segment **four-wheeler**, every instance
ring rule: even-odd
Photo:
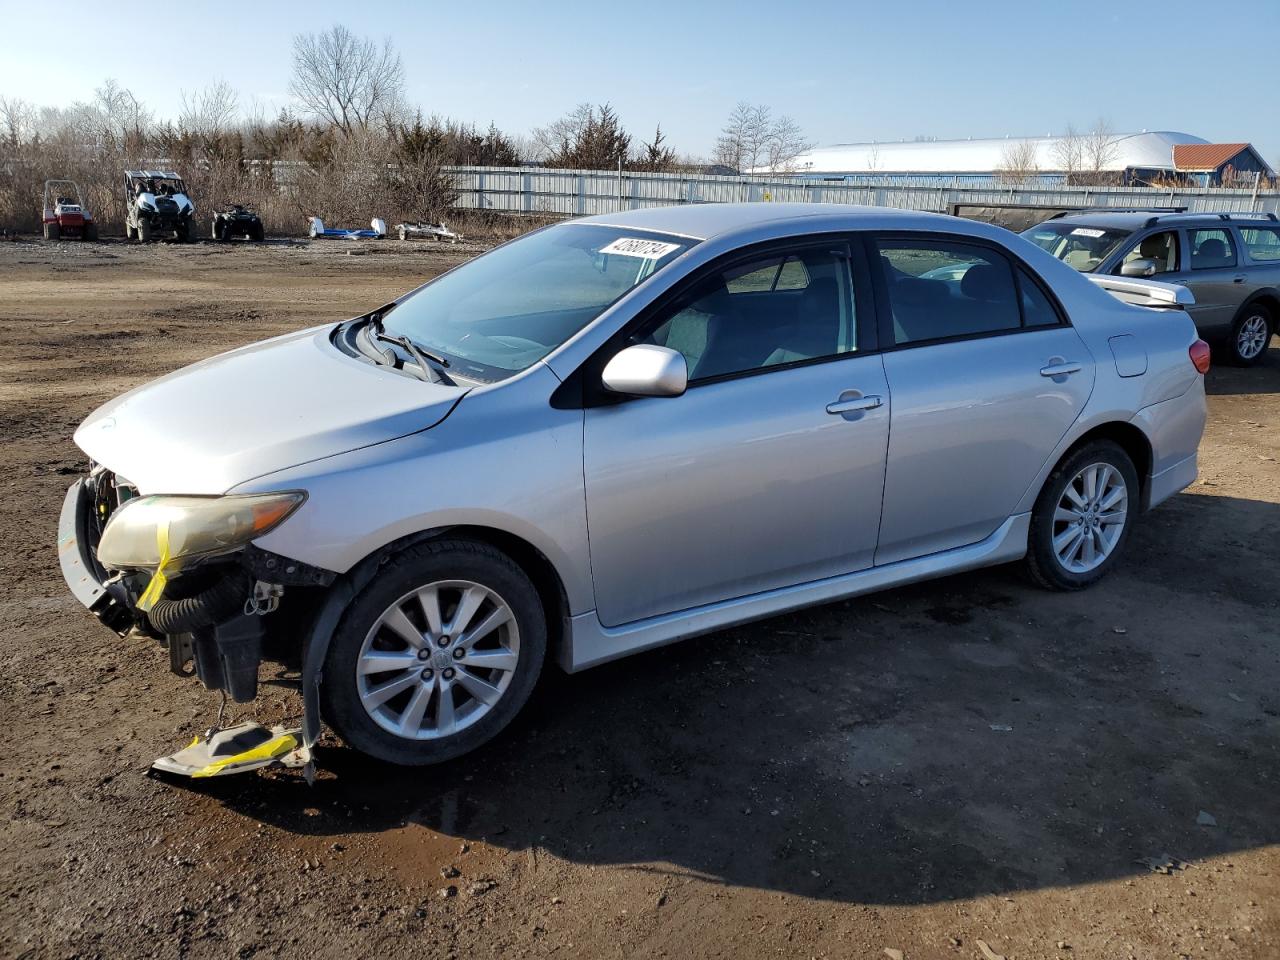
[[[91,241],[97,240],[97,226],[83,202],[83,195],[77,183],[70,180],[46,180],[44,187],[42,216],[44,239],[49,240],[62,240],[81,239]]]
[[[590,217],[532,231],[359,316],[244,347],[137,388],[90,415],[74,436],[93,466],[66,494],[57,536],[63,572],[72,593],[110,628],[163,640],[171,667],[242,703],[255,696],[261,657],[300,658],[306,747],[315,743],[322,716],[350,746],[396,764],[427,764],[458,757],[492,738],[521,710],[547,663],[575,671],[718,629],[908,583],[1021,559],[1035,583],[1067,592],[1091,586],[1152,539],[1131,537],[1143,514],[1195,481],[1210,355],[1186,310],[1195,303],[1185,287],[1130,277],[1085,277],[1038,246],[996,226],[936,215],[830,204],[746,203],[655,208]]]
[[[229,204],[214,212],[211,227],[211,236],[213,240],[223,241],[239,237],[254,241],[264,241],[264,227],[259,217],[254,211],[239,204]]]
[[[397,225],[396,229],[400,240],[404,241],[415,238],[428,238],[455,243],[462,237],[447,227],[443,222],[438,224],[417,221],[417,222],[403,222]]]
[[[186,187],[179,175],[173,171],[125,171],[124,182],[124,199],[126,211],[126,234],[129,239],[137,239],[143,242],[164,238],[194,242],[200,238],[194,207],[186,192]]]

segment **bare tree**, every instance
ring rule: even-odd
[[[1002,157],[997,172],[1000,179],[1012,183],[1024,183],[1039,172],[1037,144],[1029,139],[1007,143],[1002,152]]]
[[[874,173],[880,169],[880,155],[878,143],[873,141],[867,153],[867,170]]]
[[[404,82],[402,61],[388,37],[380,46],[370,39],[358,37],[343,25],[335,25],[326,32],[296,35],[293,41],[293,74],[290,90],[310,113],[337,128],[347,137],[357,130],[366,131],[379,116],[395,109],[401,98]]]
[[[192,92],[180,91],[179,126],[192,133],[206,137],[226,132],[235,124],[239,113],[239,97],[235,90],[223,79],[201,90]]]
[[[1077,131],[1073,125],[1068,125],[1064,134],[1058,138],[1052,149],[1053,159],[1063,174],[1067,185],[1074,184],[1084,164],[1084,136]]]
[[[1109,121],[1104,118],[1099,118],[1090,132],[1085,136],[1083,145],[1084,165],[1091,175],[1093,183],[1100,183],[1107,179],[1111,167],[1119,153],[1119,142]]]
[[[109,78],[95,92],[95,98],[91,107],[97,111],[97,139],[104,143],[121,143],[134,152],[144,143],[146,135],[152,124],[153,116],[138,97],[130,90],[119,85],[116,80]]]
[[[788,115],[774,119],[768,106],[740,101],[732,111],[716,143],[715,154],[716,162],[743,172],[748,172],[765,168],[772,172],[785,172],[793,169],[795,160],[813,146],[803,136],[798,123]]]
[[[546,126],[534,128],[530,136],[531,141],[529,159],[543,161],[556,152],[561,151],[565,144],[570,144],[579,140],[587,126],[595,119],[595,105],[585,102],[578,105],[569,113],[557,119]]]
[[[770,172],[779,173],[789,173],[794,171],[797,158],[812,148],[813,144],[804,138],[798,123],[789,116],[782,116],[771,126],[766,146],[766,157]]]
[[[36,111],[31,104],[22,99],[0,96],[0,133],[10,145],[16,145],[27,141],[35,131]]]
[[[772,127],[771,111],[767,106],[750,104],[741,100],[731,113],[717,141],[715,154],[717,162],[743,172],[748,172],[761,165],[765,157]]]

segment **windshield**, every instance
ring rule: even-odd
[[[529,234],[458,267],[410,295],[385,316],[384,327],[388,333],[406,335],[423,350],[448,360],[450,373],[485,381],[500,380],[533,365],[588,324],[619,298],[684,252],[698,241],[626,228],[585,224],[562,224]]]
[[[1091,272],[1125,239],[1131,235],[1132,231],[1079,225],[1074,223],[1049,222],[1024,231],[1021,235],[1080,272]]]

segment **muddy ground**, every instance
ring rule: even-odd
[[[75,603],[59,576],[53,541],[62,494],[86,461],[69,440],[75,425],[102,400],[192,360],[278,332],[364,312],[474,251],[425,245],[153,246],[0,243],[0,569],[5,650],[0,684],[0,955],[12,957],[623,957],[834,957],[979,958],[987,948],[1009,958],[1280,957],[1280,349],[1253,371],[1214,368],[1200,482],[1143,521],[1120,568],[1098,588],[1070,596],[1035,590],[1011,567],[977,572],[742,627],[579,674],[549,676],[520,720],[489,748],[443,768],[413,771],[375,765],[327,739],[313,789],[290,771],[179,786],[146,777],[147,764],[211,724],[218,698],[168,671],[165,652],[149,642],[120,642]],[[299,713],[291,677],[270,671],[257,716],[271,721]],[[1157,874],[1138,861],[1167,855],[1189,866]]]

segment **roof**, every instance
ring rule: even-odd
[[[1251,147],[1249,143],[1214,143],[1175,145],[1173,149],[1173,159],[1175,168],[1180,171],[1213,171],[1224,165],[1241,152]]]
[[[586,217],[573,222],[600,224],[667,233],[703,240],[750,227],[807,217],[846,215],[883,218],[887,216],[938,219],[954,222],[951,218],[936,214],[883,207],[825,203],[790,203],[751,202],[747,203],[709,203],[654,207]]]
[[[166,179],[182,179],[178,173],[170,171],[140,170],[125,170],[126,177],[135,178]]]
[[[1210,224],[1221,226],[1223,222],[1223,214],[1214,212],[1181,212],[1135,211],[1112,212],[1100,211],[1080,211],[1075,213],[1069,213],[1048,222],[1067,222],[1112,229],[1132,231],[1143,227],[1153,219],[1163,225],[1174,226],[1197,226]],[[1229,213],[1230,222],[1247,224],[1257,221],[1269,221],[1266,213],[1246,213]]]
[[[842,144],[814,149],[796,158],[795,169],[802,173],[934,173],[938,174],[991,173],[1006,165],[1007,151],[1023,144],[1034,146],[1037,169],[1047,172],[1062,171],[1059,146],[1066,139],[1061,136]],[[1110,171],[1122,171],[1126,169],[1174,169],[1173,149],[1181,145],[1204,145],[1207,141],[1194,135],[1172,131],[1137,132],[1113,135],[1113,155],[1103,168]]]

